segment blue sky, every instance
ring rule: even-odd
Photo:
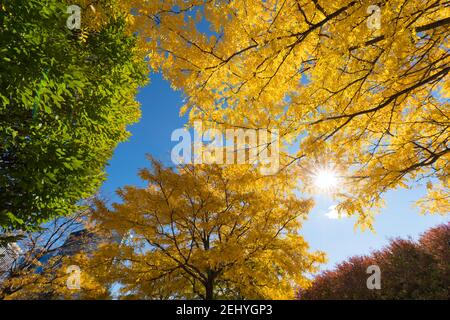
[[[354,229],[354,219],[330,219],[326,214],[333,203],[328,197],[321,195],[315,197],[316,206],[309,215],[309,219],[305,222],[302,232],[312,249],[321,250],[327,253],[329,261],[322,267],[326,269],[331,268],[337,263],[353,255],[366,254],[373,250],[379,249],[386,245],[390,238],[410,236],[414,238],[432,226],[448,221],[448,217],[427,215],[423,217],[412,204],[424,193],[424,188],[419,186],[413,190],[405,190],[390,192],[386,195],[386,206],[375,220],[375,234],[369,231],[363,232]],[[119,200],[115,195],[116,188],[126,185],[144,185],[137,175],[138,169],[149,166],[144,154],[149,153],[166,164],[171,165],[170,156],[171,149],[178,143],[171,141],[172,130],[183,127],[186,119],[179,116],[179,108],[183,105],[181,93],[173,91],[160,74],[153,74],[149,85],[141,89],[137,99],[141,102],[142,116],[140,122],[130,127],[132,135],[128,141],[120,144],[116,150],[107,169],[108,177],[101,190],[102,195],[113,201]]]

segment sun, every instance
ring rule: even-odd
[[[322,191],[328,192],[333,190],[337,188],[339,181],[338,177],[335,171],[334,171],[330,169],[319,169],[313,176],[313,182],[316,188]]]

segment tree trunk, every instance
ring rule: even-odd
[[[213,300],[214,298],[214,289],[215,273],[212,271],[208,271],[208,276],[207,280],[205,284],[205,299],[208,300]]]

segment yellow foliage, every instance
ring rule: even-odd
[[[150,65],[156,71],[161,70],[174,88],[182,90],[188,98],[182,112],[188,112],[191,121],[201,118],[215,126],[261,128],[277,128],[286,143],[298,138],[299,151],[291,155],[302,163],[328,149],[327,158],[320,161],[338,163],[347,178],[345,187],[337,197],[350,213],[359,213],[361,225],[371,226],[371,209],[380,206],[383,193],[390,189],[403,188],[422,178],[438,178],[435,187],[448,195],[450,166],[449,127],[450,108],[448,99],[450,62],[449,45],[449,6],[441,1],[380,1],[381,28],[370,28],[368,8],[375,2],[346,0],[326,1],[295,0],[241,1],[195,1],[173,0],[164,2],[152,1],[129,2],[137,11],[134,20],[134,29],[146,42],[142,43],[150,54]],[[429,205],[431,212],[448,213],[448,206]],[[200,19],[208,22],[209,30],[205,30],[205,23],[197,24]]]
[[[90,263],[96,273],[99,263],[115,258],[115,262],[107,272],[109,282],[118,281],[123,285],[121,292],[124,299],[195,298],[211,299],[216,298],[281,299],[294,298],[295,290],[308,284],[305,274],[316,271],[318,264],[324,261],[324,254],[320,252],[308,252],[308,245],[299,234],[300,227],[312,205],[312,201],[298,199],[293,192],[293,182],[289,175],[261,176],[256,169],[248,165],[219,166],[215,165],[182,166],[176,170],[165,168],[158,162],[152,160],[152,170],[141,170],[140,176],[149,184],[144,188],[128,186],[118,192],[124,202],[114,204],[111,210],[99,201],[94,217],[100,228],[123,235],[125,240],[122,244],[102,247],[95,254]]]

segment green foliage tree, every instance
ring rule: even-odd
[[[0,202],[0,230],[29,230],[54,217],[72,213],[76,208],[78,201],[93,194],[104,179],[104,168],[116,145],[130,136],[125,127],[140,118],[139,104],[134,100],[137,89],[146,82],[146,69],[143,58],[137,49],[135,36],[127,32],[126,16],[117,12],[106,17],[105,22],[94,29],[69,30],[66,24],[68,16],[66,3],[55,0],[43,0],[27,1],[7,0],[0,3]]]

